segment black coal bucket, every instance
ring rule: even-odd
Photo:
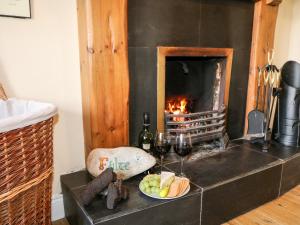
[[[281,72],[282,76],[282,81],[288,85],[293,87],[296,88],[300,89],[300,65],[298,62],[294,61],[287,61],[282,68]]]
[[[281,86],[282,90],[280,94],[279,103],[277,109],[277,113],[279,110],[279,114],[277,114],[278,123],[276,129],[277,129],[277,133],[276,137],[277,141],[284,145],[289,146],[300,146],[300,116],[299,112],[300,100],[300,64],[294,61],[289,61],[283,66],[282,71],[282,79]]]

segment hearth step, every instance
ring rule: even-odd
[[[214,156],[202,159],[188,160],[185,164],[185,172],[191,180],[191,191],[184,197],[174,200],[154,200],[142,194],[138,189],[138,185],[144,175],[132,178],[125,182],[131,192],[128,201],[123,202],[114,210],[108,210],[105,206],[105,199],[99,195],[87,208],[80,203],[80,196],[85,186],[91,179],[88,173],[84,171],[63,175],[61,179],[66,217],[71,225],[139,225],[164,225],[168,224],[177,225],[213,225],[220,224],[274,199],[300,183],[300,152],[298,148],[289,148],[273,143],[268,153],[261,153],[261,147],[242,140],[230,143],[230,149]],[[165,169],[178,173],[179,167],[179,162],[171,162],[166,158],[167,163]]]

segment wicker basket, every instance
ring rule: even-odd
[[[44,225],[51,224],[51,205],[53,162],[53,116],[49,119],[24,127],[5,132],[0,133],[0,222],[1,225],[6,225],[37,224]]]

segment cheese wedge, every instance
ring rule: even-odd
[[[175,178],[175,173],[163,171],[161,173],[160,188],[161,189],[165,188],[166,187],[170,187],[170,186],[174,180]]]

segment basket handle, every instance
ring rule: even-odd
[[[3,87],[1,83],[0,84],[0,99],[5,100],[7,100],[8,99],[5,92]]]

